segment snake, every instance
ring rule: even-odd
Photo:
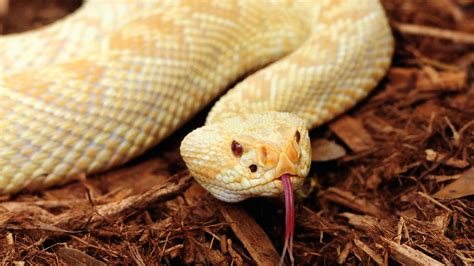
[[[220,201],[235,202],[258,196],[278,196],[300,186],[309,172],[311,163],[310,130],[335,118],[365,98],[384,76],[391,62],[394,42],[384,9],[378,0],[184,0],[166,1],[88,0],[75,13],[48,26],[28,32],[1,36],[0,44],[0,194],[11,194],[25,189],[37,190],[71,181],[79,176],[103,172],[128,162],[166,139],[203,109],[212,104],[204,125],[194,130],[183,139],[180,148],[181,155],[189,170],[198,182]]]

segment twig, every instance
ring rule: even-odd
[[[163,255],[164,255],[175,252],[185,247],[184,246],[183,244],[179,244],[177,245],[176,245],[172,247],[168,248],[165,251],[164,249]]]
[[[461,176],[461,174],[456,174],[454,175],[432,175],[428,176],[429,179],[434,180],[439,183],[442,182],[450,181],[459,179]]]
[[[397,226],[397,234],[394,240],[397,244],[400,244],[402,238],[402,234],[403,228],[405,225],[405,221],[403,217],[401,215]]]
[[[457,43],[470,44],[470,45],[474,44],[474,34],[469,33],[450,30],[427,26],[411,24],[395,22],[392,22],[392,24],[396,29],[402,33],[407,34],[418,35],[438,38],[443,39],[450,40]]]
[[[430,201],[436,205],[448,211],[448,212],[452,212],[453,211],[446,206],[441,203],[428,195],[423,192],[420,191],[416,193],[418,194],[426,199]]]
[[[140,195],[131,196],[119,201],[101,205],[95,206],[92,212],[83,212],[78,214],[69,212],[62,214],[55,218],[55,225],[64,228],[80,228],[85,226],[94,227],[107,220],[111,220],[120,215],[124,215],[142,210],[151,204],[171,198],[179,194],[191,185],[192,178],[189,172],[178,174],[175,176],[180,179],[177,184],[171,184],[169,183],[157,185]]]

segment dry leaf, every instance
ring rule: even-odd
[[[315,139],[311,141],[312,155],[312,160],[315,161],[324,161],[335,160],[343,157],[347,154],[346,153],[345,149],[341,146],[337,144],[333,141],[330,141],[326,139]]]
[[[106,264],[83,252],[79,250],[71,248],[62,247],[60,248],[59,248],[57,253],[60,259],[61,258],[66,264],[71,265],[92,265],[90,266],[96,265],[105,266]]]
[[[470,169],[462,173],[458,179],[450,184],[443,188],[432,196],[439,199],[454,199],[470,195],[474,195],[474,168],[470,168]]]
[[[360,152],[368,149],[374,146],[374,142],[371,136],[367,131],[364,126],[361,120],[355,118],[348,115],[344,115],[329,124],[331,131],[335,133],[344,143],[348,145],[350,149],[355,152]]]

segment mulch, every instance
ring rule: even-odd
[[[296,264],[389,264],[474,265],[474,0],[383,0],[396,40],[396,50],[392,65],[386,77],[368,98],[347,113],[311,132],[315,158],[309,178],[297,194],[296,225],[294,248]],[[38,192],[25,192],[0,198],[0,257],[3,264],[88,264],[93,265],[116,264],[274,264],[278,262],[284,238],[284,205],[282,199],[251,199],[239,204],[227,204],[217,201],[193,181],[179,155],[179,142],[188,131],[204,123],[204,113],[150,152],[120,168],[103,174],[85,177],[70,184]],[[9,8],[0,8],[0,32],[9,33],[39,27],[71,12],[80,5],[79,1],[23,1],[12,1]]]

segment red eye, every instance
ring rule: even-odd
[[[301,138],[301,135],[299,131],[296,131],[295,135],[295,139],[298,144]]]
[[[231,149],[233,153],[236,157],[240,157],[241,156],[243,152],[243,148],[240,143],[236,142],[238,141],[233,140],[231,145]]]

